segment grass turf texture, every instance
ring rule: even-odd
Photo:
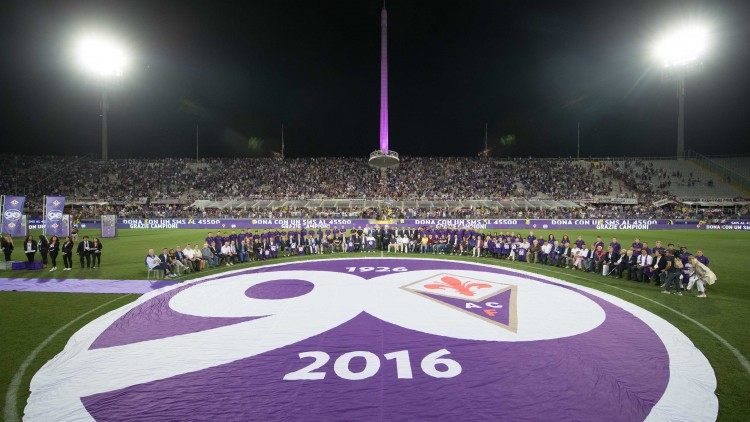
[[[670,308],[698,321],[733,345],[744,357],[750,357],[750,332],[746,326],[750,318],[750,286],[746,274],[747,252],[750,248],[750,233],[735,231],[611,231],[571,230],[534,231],[540,237],[553,233],[559,240],[564,233],[575,239],[580,233],[590,245],[599,234],[607,244],[615,235],[625,247],[637,236],[653,246],[656,240],[688,246],[691,252],[700,247],[711,260],[711,267],[718,275],[718,282],[708,290],[708,299],[698,299],[689,294],[682,297],[661,294],[660,289],[652,284],[638,283],[533,264],[511,262],[489,258],[454,257],[441,255],[440,258],[492,264],[539,273],[603,291],[638,305],[667,320],[687,335],[709,360],[715,371],[718,383],[719,421],[747,420],[750,410],[750,376],[733,354],[712,335],[692,322],[670,310]],[[21,363],[48,336],[78,316],[121,295],[53,293],[0,292],[0,397],[4,398],[10,381]],[[121,230],[117,239],[103,239],[102,268],[81,270],[76,255],[73,271],[2,271],[0,276],[22,278],[71,278],[146,279],[144,260],[147,248],[154,248],[158,252],[164,247],[173,248],[177,245],[184,247],[187,242],[203,244],[206,230]],[[29,383],[34,373],[48,360],[61,351],[70,336],[81,327],[98,316],[134,300],[138,295],[127,295],[121,299],[82,318],[55,337],[37,356],[23,377],[16,407],[20,417],[28,394]],[[262,264],[252,263],[201,272],[187,278],[199,277],[230,269],[234,270]],[[18,261],[25,257],[22,253],[21,240],[17,238],[13,257]],[[320,258],[313,256],[309,258],[280,258],[269,262],[278,263]],[[324,257],[359,257],[367,254],[333,254]],[[397,254],[401,256],[432,258],[436,255]],[[98,232],[82,230],[81,235],[98,236]],[[63,267],[61,257],[57,268]]]

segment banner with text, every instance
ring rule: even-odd
[[[693,230],[698,229],[721,230],[750,230],[750,221],[726,221],[719,223],[702,224],[697,221],[676,221],[660,219],[507,219],[395,219],[386,221],[377,221],[380,227],[387,225],[391,228],[400,227],[421,227],[462,228],[480,230],[558,230],[562,229],[603,230]],[[364,219],[187,219],[118,219],[117,229],[181,229],[185,228],[215,230],[258,230],[267,229],[324,231],[343,228],[347,230],[366,226],[375,227],[376,221]],[[99,222],[91,222],[88,228],[100,228]]]
[[[2,220],[2,231],[4,234],[8,234],[12,236],[17,236],[21,234],[21,230],[23,210],[25,202],[25,196],[6,196],[3,197]]]
[[[45,234],[49,236],[53,235],[58,237],[65,235],[63,220],[63,210],[65,201],[65,197],[57,196],[45,196],[45,226],[44,230]]]

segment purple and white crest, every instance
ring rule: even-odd
[[[487,420],[714,420],[717,414],[716,379],[707,360],[680,331],[663,319],[616,297],[548,277],[493,266],[442,260],[364,258],[319,260],[266,266],[213,276],[157,291],[91,322],[72,337],[63,352],[46,364],[33,378],[25,420],[321,420],[458,420],[477,417]]]

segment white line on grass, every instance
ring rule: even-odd
[[[616,286],[592,279],[586,278],[576,275],[545,268],[532,267],[531,269],[538,269],[550,272],[597,283],[626,293],[633,295],[662,307],[688,320],[704,330],[714,337],[730,351],[737,359],[746,372],[750,375],[750,363],[746,357],[735,347],[722,337],[703,324],[691,317],[664,304],[647,297]],[[485,260],[490,260],[490,258],[481,258]]]
[[[49,343],[56,336],[76,322],[95,311],[125,297],[130,296],[130,294],[125,294],[98,306],[80,315],[58,329],[50,335],[35,348],[20,365],[9,385],[5,400],[4,411],[4,421],[9,422],[14,422],[19,421],[17,410],[18,392],[22,378],[30,365],[37,356]]]

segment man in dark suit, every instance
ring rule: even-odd
[[[169,256],[168,250],[167,248],[163,248],[162,254],[158,255],[159,260],[164,264],[166,269],[167,269],[169,274],[175,273],[174,270],[173,265]]]
[[[86,268],[90,268],[91,264],[91,243],[89,240],[88,236],[84,236],[82,241],[80,241],[77,247],[77,252],[79,256],[81,268],[84,268],[84,259],[86,262]]]
[[[657,249],[655,251],[655,256],[653,260],[651,273],[652,280],[654,280],[656,285],[661,286],[664,282],[661,278],[662,271],[666,269],[667,265],[666,260],[663,256],[661,250]]]

